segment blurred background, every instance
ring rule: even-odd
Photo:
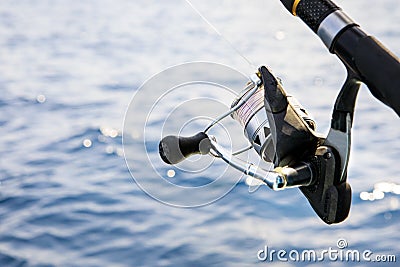
[[[208,206],[190,209],[175,208],[159,203],[141,191],[130,175],[123,156],[122,133],[124,114],[134,93],[148,78],[170,66],[191,61],[210,61],[228,65],[246,74],[255,72],[254,66],[269,65],[282,80],[287,91],[295,95],[314,117],[321,132],[326,133],[329,127],[330,113],[337,93],[345,79],[345,69],[335,56],[329,54],[319,39],[300,20],[289,15],[279,1],[199,0],[191,1],[230,43],[254,65],[250,65],[183,0],[156,1],[152,0],[83,0],[79,1],[55,0],[2,0],[0,4],[0,152],[0,266],[242,266],[267,265],[257,260],[257,252],[266,245],[275,249],[324,249],[335,247],[338,238],[346,238],[350,249],[370,250],[377,254],[394,254],[400,257],[400,199],[398,161],[400,157],[400,121],[394,112],[373,98],[365,86],[360,92],[356,109],[349,179],[353,189],[352,209],[349,217],[343,224],[327,226],[316,216],[303,196],[296,189],[275,193],[267,188],[261,188],[251,195],[242,181],[224,198]],[[381,0],[370,5],[361,0],[336,0],[337,4],[369,33],[377,37],[396,54],[400,55],[400,7],[396,0]],[[323,262],[327,266],[341,263]],[[242,132],[235,134],[242,139]],[[350,263],[356,266],[364,263]]]

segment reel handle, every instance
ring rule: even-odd
[[[211,144],[208,135],[203,132],[200,132],[195,135],[188,137],[177,136],[171,135],[165,137],[160,141],[159,146],[159,153],[163,161],[168,164],[173,165],[178,163],[184,160],[192,155],[199,154],[204,155],[209,153],[211,148]]]

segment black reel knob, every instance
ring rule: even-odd
[[[209,153],[211,148],[211,143],[208,137],[208,135],[203,132],[201,132],[191,137],[173,136],[174,135],[167,136],[162,139],[159,144],[159,153],[162,159],[165,163],[173,165],[178,163],[182,161],[192,155],[199,154],[204,155]]]

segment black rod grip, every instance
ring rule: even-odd
[[[330,14],[335,11],[340,9],[336,4],[329,0],[301,0],[298,4],[295,11],[297,16],[301,18],[316,34],[322,21]]]
[[[321,22],[331,13],[335,11],[340,9],[336,4],[329,0],[302,0],[298,1],[292,0],[281,0],[282,3],[290,13],[299,17],[316,33]]]
[[[371,36],[366,36],[359,41],[353,57],[354,63],[360,75],[362,80],[368,87],[374,96],[387,105],[393,108],[398,115],[400,115],[400,63],[399,59],[382,45],[378,40]]]
[[[170,135],[165,137],[160,141],[159,146],[159,152],[160,156],[165,163],[173,165],[178,163],[182,161],[188,157],[195,154],[200,154],[204,155],[209,153],[211,148],[211,144],[208,136],[203,131],[193,136],[188,137],[176,136]]]
[[[281,0],[282,3],[290,13],[292,13],[292,9],[294,4],[294,0]]]

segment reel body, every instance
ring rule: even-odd
[[[351,196],[351,189],[347,181],[347,165],[350,148],[350,131],[354,104],[359,85],[355,80],[348,79],[338,97],[333,114],[331,130],[326,138],[315,132],[315,122],[294,97],[287,95],[280,82],[265,66],[259,68],[258,72],[250,77],[250,81],[242,92],[233,102],[229,111],[217,118],[203,131],[191,137],[168,136],[163,138],[159,145],[160,156],[167,164],[176,164],[194,154],[208,154],[224,161],[241,172],[262,182],[274,190],[281,190],[292,187],[299,187],[319,217],[327,224],[338,223],[346,219],[350,210]],[[249,148],[233,153],[225,151],[218,143],[216,138],[207,134],[208,130],[229,116],[239,122],[244,130],[244,134],[250,143]],[[275,170],[264,170],[249,162],[243,161],[234,156],[253,148],[263,160],[274,164]]]

